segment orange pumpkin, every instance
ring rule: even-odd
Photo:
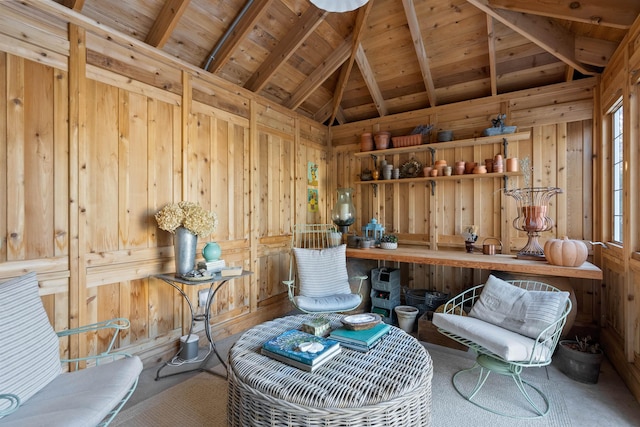
[[[579,240],[572,240],[565,236],[563,239],[548,239],[544,246],[544,253],[547,260],[550,264],[562,266],[577,267],[583,264],[586,260],[588,256],[588,250],[586,244]]]

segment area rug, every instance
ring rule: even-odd
[[[521,420],[500,416],[486,411],[468,402],[455,391],[451,379],[456,371],[473,366],[473,359],[462,353],[440,347],[426,345],[434,363],[434,375],[432,385],[433,407],[433,425],[437,427],[514,427],[533,427],[537,426],[564,427],[572,426],[569,415],[561,394],[557,392],[547,377],[545,368],[536,368],[525,374],[526,378],[539,387],[547,394],[551,403],[551,411],[545,418],[534,420]],[[226,409],[227,383],[223,378],[206,373],[202,373],[172,387],[122,412],[114,421],[111,426],[141,427],[206,426],[221,427],[226,426]],[[526,413],[527,407],[505,403],[521,397],[510,378],[497,376],[491,378],[489,383],[485,385],[490,404],[496,402],[503,412],[515,411]]]

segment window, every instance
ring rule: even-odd
[[[612,238],[614,242],[623,243],[623,186],[623,165],[624,161],[623,152],[623,109],[621,104],[612,113],[612,168],[612,218],[613,222],[612,227]]]

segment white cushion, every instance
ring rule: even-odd
[[[526,290],[490,275],[478,299],[471,309],[469,316],[477,318],[511,331],[536,339],[543,331],[562,316],[569,296],[569,292],[540,291]],[[555,332],[551,330],[544,338]]]
[[[2,372],[0,376],[0,392],[18,395],[22,405],[61,373],[59,350],[59,340],[49,321],[38,292],[38,283],[34,271],[23,276],[0,283],[0,353],[0,365]],[[8,406],[4,399],[0,404],[1,410]]]
[[[293,248],[297,267],[299,295],[313,298],[339,294],[351,294],[351,289],[349,284],[346,263],[346,245],[343,244],[339,246],[323,249],[313,249]]]
[[[492,353],[507,361],[525,361],[544,362],[550,360],[552,353],[547,346],[543,345],[536,346],[536,351],[533,355],[535,340],[520,334],[506,330],[503,328],[473,317],[439,313],[433,313],[433,324],[439,328],[480,345]]]
[[[294,297],[296,306],[302,310],[314,312],[317,311],[346,311],[351,310],[359,305],[361,301],[361,296],[357,294],[336,294],[331,296],[314,298],[299,296]]]

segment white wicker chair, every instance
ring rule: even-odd
[[[456,373],[453,378],[454,388],[467,400],[484,409],[497,414],[514,418],[526,419],[539,418],[548,414],[550,406],[547,396],[537,387],[521,378],[522,368],[549,366],[571,307],[569,294],[547,284],[535,281],[517,280],[505,282],[490,276],[486,284],[471,288],[449,300],[445,305],[443,313],[434,313],[433,324],[438,327],[439,332],[473,349],[477,355],[476,362],[471,368],[462,370]],[[533,410],[533,414],[529,413],[524,415],[503,412],[495,406],[486,405],[474,400],[492,372],[497,374],[511,377],[519,390]],[[484,300],[486,317],[481,310],[463,315],[481,299],[481,291],[491,283],[498,283],[502,288],[491,288],[496,291]],[[476,386],[469,391],[462,389],[458,381],[462,373],[472,374],[474,370],[479,370]],[[508,301],[511,285],[526,291],[546,291],[529,293],[518,291],[513,291],[520,299]],[[526,388],[536,391],[540,398],[534,401]],[[535,323],[535,328],[525,324],[533,318]],[[544,295],[549,292],[559,293],[554,295]]]
[[[292,233],[289,279],[282,282],[288,287],[288,296],[293,305],[301,311],[308,313],[341,313],[356,309],[361,303],[363,299],[360,293],[362,285],[367,276],[357,276],[352,279],[360,281],[357,292],[352,292],[349,282],[346,265],[346,245],[332,241],[331,237],[335,227],[331,224],[303,224],[294,226]]]
[[[21,277],[0,283],[0,349],[0,364],[2,371],[0,384],[0,426],[57,426],[72,427],[107,426],[114,418],[136,388],[142,364],[138,357],[110,351],[116,342],[119,331],[129,327],[128,319],[114,319],[56,333],[52,328],[38,292],[38,284],[35,273],[29,273]],[[99,355],[67,360],[60,360],[59,338],[78,333],[93,333],[111,328],[113,334],[106,350]],[[72,372],[62,372],[61,363],[70,363],[76,370]],[[78,369],[80,363],[95,365],[85,369]]]

